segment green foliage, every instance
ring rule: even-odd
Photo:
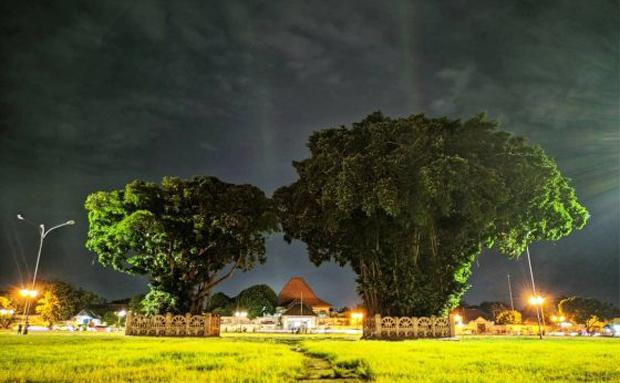
[[[0,309],[10,310],[14,310],[15,308],[9,297],[4,296],[0,296]]]
[[[55,280],[53,281],[43,281],[39,283],[39,289],[42,290],[42,296],[37,302],[36,307],[36,311],[51,327],[55,322],[69,319],[83,309],[95,304],[103,303],[103,299],[92,292],[81,289],[76,289],[71,285],[63,281]]]
[[[237,309],[247,311],[249,319],[261,316],[264,314],[273,314],[277,305],[277,295],[269,286],[262,284],[249,287],[240,292],[237,296],[232,298],[223,293],[216,293],[210,298],[208,306],[208,311],[227,316],[232,315]]]
[[[117,312],[112,311],[108,311],[103,314],[102,321],[108,326],[124,326],[126,317],[119,317],[117,313]]]
[[[159,313],[174,312],[177,307],[179,307],[177,303],[177,298],[170,293],[152,288],[141,302],[142,312],[147,315],[155,315]]]
[[[6,312],[0,314],[0,328],[8,329],[15,320],[15,308],[13,304],[9,298],[4,296],[0,296],[0,310],[5,310]]]
[[[593,323],[599,320],[606,321],[620,315],[619,310],[609,303],[600,302],[596,299],[573,296],[562,300],[558,306],[560,313],[576,323],[588,325],[588,323]]]
[[[265,313],[267,314],[271,314],[275,313],[275,309],[278,301],[276,293],[269,286],[262,284],[258,285],[252,286],[240,292],[235,300],[241,308],[248,312],[248,316],[250,319],[261,316]]]
[[[142,295],[138,295],[132,296],[128,304],[128,309],[133,312],[139,314],[144,314],[144,310],[142,304],[143,299],[144,301],[145,295],[140,294]]]
[[[66,304],[60,300],[60,299],[54,292],[50,291],[45,291],[42,296],[38,301],[36,307],[36,312],[41,315],[42,319],[47,322],[50,328],[52,327],[53,323],[68,318],[68,312]]]
[[[350,128],[344,127],[320,130],[309,138],[310,158],[293,164],[300,178],[294,183],[274,193],[286,240],[299,239],[307,244],[310,259],[317,265],[331,259],[342,265],[349,264],[358,275],[358,289],[370,314],[377,312],[389,315],[422,315],[441,314],[456,306],[466,290],[472,263],[484,248],[493,248],[510,257],[518,257],[529,243],[541,240],[557,240],[584,226],[589,214],[577,201],[574,190],[560,173],[554,161],[540,148],[500,130],[496,122],[488,121],[481,115],[466,121],[428,118],[423,115],[394,119],[375,113]]]
[[[207,307],[207,311],[220,315],[224,316],[228,316],[232,315],[232,305],[233,299],[221,292],[218,292],[210,297]]]
[[[481,310],[496,320],[500,312],[510,309],[505,303],[501,302],[483,301],[478,306],[480,310]]]
[[[108,311],[106,312],[105,312],[102,318],[102,320],[105,324],[109,326],[116,325],[118,318],[114,311]]]
[[[522,317],[521,313],[515,310],[503,310],[498,313],[495,318],[496,323],[501,325],[510,324],[520,324],[522,321]]]
[[[213,177],[195,177],[187,180],[166,176],[160,185],[137,180],[127,184],[124,189],[108,192],[97,192],[88,196],[85,205],[88,212],[89,228],[86,247],[97,254],[100,264],[128,273],[148,276],[152,292],[146,297],[146,310],[168,310],[176,312],[201,312],[212,288],[238,270],[246,271],[265,261],[265,234],[274,232],[277,228],[277,218],[273,213],[271,203],[260,189],[250,185],[236,185],[223,182]]]

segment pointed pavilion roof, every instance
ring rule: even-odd
[[[311,307],[332,306],[331,304],[317,297],[309,285],[305,281],[303,278],[296,276],[290,279],[284,286],[280,292],[278,298],[278,305],[286,307],[292,302],[303,300],[304,305],[307,305]]]
[[[288,307],[286,311],[281,314],[284,316],[317,316],[314,312],[309,306],[304,303],[303,304],[298,300],[291,303]]]

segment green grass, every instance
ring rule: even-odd
[[[515,382],[620,382],[620,343],[619,339],[583,338],[548,338],[543,341],[533,338],[521,338],[479,337],[457,340],[417,340],[396,342],[374,341],[328,341],[308,340],[302,342],[302,348],[307,352],[330,360],[338,368],[357,369],[357,373],[378,382]]]
[[[288,345],[229,338],[162,338],[126,337],[118,335],[88,334],[40,334],[32,333],[27,336],[19,336],[5,333],[0,335],[0,382],[213,382],[280,382],[293,381],[302,369],[303,356],[291,350]]]
[[[27,336],[17,336],[12,333],[0,333],[0,382],[256,382],[288,382],[302,376],[309,359],[294,349],[301,349],[310,355],[331,361],[336,376],[356,376],[378,382],[550,382],[620,381],[620,339],[582,338],[547,339],[541,342],[533,338],[465,338],[457,341],[437,340],[421,340],[396,342],[378,341],[359,341],[352,337],[298,336],[285,335],[267,336],[262,334],[226,335],[221,338],[163,338],[125,337],[120,335],[79,333],[71,334],[54,333],[50,334],[33,333]]]

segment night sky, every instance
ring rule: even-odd
[[[5,0],[0,3],[0,288],[19,285],[33,268],[38,238],[35,229],[14,219],[19,211],[34,221],[52,225],[73,218],[78,225],[58,230],[47,238],[39,274],[43,279],[59,278],[94,291],[111,300],[146,291],[146,280],[100,267],[84,246],[87,224],[83,202],[89,192],[119,188],[135,178],[158,181],[164,176],[214,175],[228,182],[256,184],[270,195],[278,187],[296,180],[290,161],[307,157],[306,139],[313,130],[356,122],[377,109],[396,117],[422,112],[432,116],[467,117],[482,111],[501,122],[504,128],[544,147],[574,184],[578,195],[592,216],[586,228],[556,243],[535,244],[531,247],[538,288],[551,295],[579,294],[620,304],[619,71],[619,9],[617,1],[409,1],[405,2],[319,1],[41,1]],[[305,276],[319,296],[338,306],[357,303],[352,270],[327,264],[317,268],[308,262],[303,243],[286,244],[279,235],[268,240],[268,262],[249,273],[240,273],[220,287],[231,295],[254,283],[267,283],[277,290],[293,275]],[[525,258],[513,262],[488,251],[475,264],[466,301],[508,300],[506,274],[511,274],[516,297],[520,299],[528,285]]]

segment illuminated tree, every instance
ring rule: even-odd
[[[515,310],[503,310],[498,313],[496,317],[496,323],[501,325],[510,324],[520,324],[522,320],[522,317],[521,313]]]
[[[310,258],[316,265],[332,259],[342,265],[349,264],[357,274],[358,289],[370,314],[379,313],[391,315],[425,315],[445,313],[457,304],[466,289],[472,263],[484,248],[492,248],[512,258],[518,257],[529,243],[541,240],[557,240],[584,226],[589,214],[578,202],[569,181],[561,175],[555,163],[541,148],[500,130],[496,123],[479,116],[466,121],[428,118],[422,115],[394,119],[375,113],[351,127],[325,129],[312,134],[309,140],[310,158],[293,163],[300,179],[289,186],[281,188],[274,194],[287,240],[298,239],[306,243]]]
[[[68,319],[69,313],[66,303],[61,301],[57,295],[52,291],[49,290],[44,292],[41,298],[37,301],[36,312],[41,315],[42,319],[47,322],[49,327],[51,328],[55,322]]]
[[[620,314],[619,310],[611,304],[602,302],[593,298],[586,298],[573,296],[562,300],[559,302],[558,307],[560,314],[565,316],[574,322],[585,325],[588,331],[591,331],[594,326],[599,322],[609,320]]]
[[[14,322],[15,318],[15,308],[13,304],[9,298],[4,296],[0,296],[0,328],[8,329],[13,322]]]
[[[94,293],[81,289],[77,289],[65,282],[57,280],[51,281],[39,281],[38,288],[43,292],[37,301],[35,311],[47,322],[50,327],[56,322],[69,319],[83,309],[94,304],[103,303],[103,299]]]
[[[138,181],[131,182],[121,190],[93,193],[87,198],[85,206],[88,211],[89,227],[86,247],[96,253],[101,264],[132,274],[144,275],[149,278],[151,290],[143,302],[144,310],[150,312],[170,311],[199,313],[203,310],[211,289],[234,274],[235,270],[246,271],[265,261],[265,235],[277,231],[277,219],[272,210],[271,202],[260,189],[250,185],[236,185],[223,182],[213,177],[197,177],[187,180],[165,177],[161,184]]]

